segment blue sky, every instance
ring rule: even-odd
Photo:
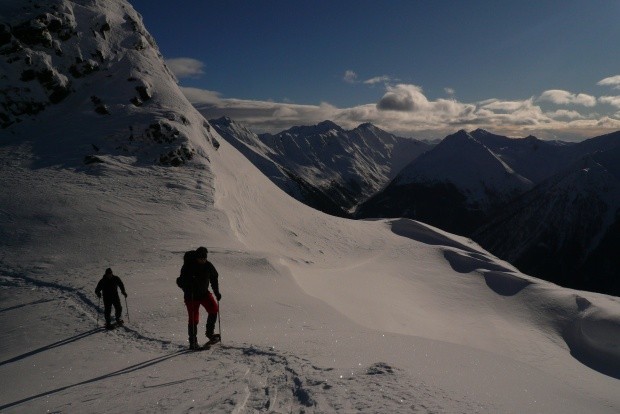
[[[286,1],[176,1],[130,0],[155,38],[170,68],[175,72],[187,97],[210,116],[228,115],[258,132],[280,130],[292,125],[312,124],[328,118],[348,128],[368,120],[391,132],[414,137],[440,137],[461,128],[472,129],[480,127],[512,136],[525,136],[532,133],[543,138],[576,139],[620,129],[620,56],[617,46],[620,35],[620,2],[616,0],[510,2],[506,1],[417,0],[401,1],[338,0]]]

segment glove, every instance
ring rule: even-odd
[[[217,299],[218,303],[221,299],[222,295],[218,292],[216,293],[215,294],[215,295]]]
[[[128,296],[126,292],[122,292],[122,294],[123,294],[126,299],[127,297]]]

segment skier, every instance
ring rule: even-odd
[[[219,308],[218,303],[221,299],[221,295],[219,291],[218,277],[218,273],[212,263],[207,260],[208,249],[204,247],[200,247],[194,251],[185,252],[184,263],[181,269],[180,276],[176,279],[177,285],[184,291],[184,301],[187,308],[188,316],[188,327],[189,345],[190,349],[198,349],[197,332],[197,328],[199,321],[199,316],[200,304],[204,307],[208,313],[206,325],[206,336],[209,340],[205,346],[207,346],[220,341],[220,335],[214,333]],[[212,288],[213,294],[208,290],[210,284]],[[214,300],[213,293],[218,300]]]
[[[103,292],[104,312],[106,324],[106,329],[111,329],[115,326],[111,322],[111,309],[114,305],[115,311],[116,325],[123,325],[124,321],[121,319],[122,313],[122,308],[117,289],[119,288],[126,299],[127,295],[123,282],[118,276],[114,275],[111,268],[107,268],[104,275],[97,285],[95,291],[96,295],[101,298]]]

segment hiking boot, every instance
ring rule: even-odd
[[[110,323],[106,323],[105,325],[105,329],[109,330],[114,329],[114,325]]]
[[[200,348],[200,347],[197,341],[191,341],[189,345],[189,349],[192,350],[196,350]]]
[[[207,318],[205,334],[208,339],[211,339],[214,335],[216,322],[217,320],[217,313],[213,314],[208,314]]]
[[[213,344],[221,341],[221,336],[218,334],[214,334],[208,337],[209,341],[208,344]]]
[[[122,326],[124,323],[125,322],[121,319],[117,319],[116,322],[117,325]]]

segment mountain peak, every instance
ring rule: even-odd
[[[330,131],[343,132],[345,131],[339,126],[332,121],[326,120],[312,126],[295,126],[277,135],[285,135],[285,134],[297,136],[298,135],[305,135],[322,134]]]
[[[478,141],[470,134],[466,131],[462,129],[451,135],[446,136],[442,142],[443,143],[448,144],[452,144],[460,142],[474,142],[478,143]]]
[[[359,125],[359,126],[351,131],[365,135],[370,134],[377,136],[382,135],[388,136],[386,135],[394,136],[390,133],[369,122],[367,122]]]
[[[477,129],[471,132],[472,137],[473,136],[480,135],[493,135],[492,133],[484,129],[480,128]]]
[[[327,131],[332,130],[343,131],[343,129],[338,125],[332,121],[328,120],[324,120],[315,126],[322,131],[324,130]]]
[[[367,123],[363,123],[358,126],[357,129],[368,129],[372,130],[375,129],[379,129],[378,127],[373,124],[369,122],[365,122]]]

